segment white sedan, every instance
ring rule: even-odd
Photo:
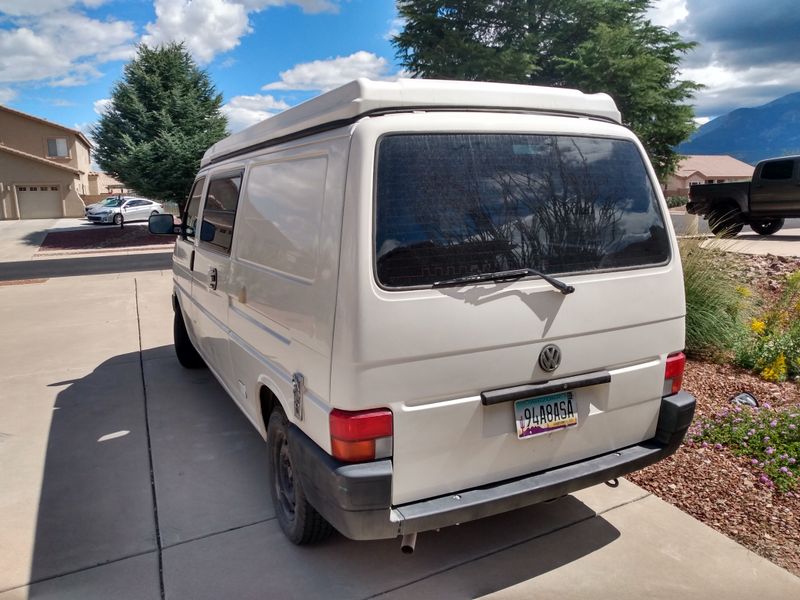
[[[145,221],[152,215],[166,212],[162,204],[151,200],[140,198],[119,198],[117,199],[108,199],[100,205],[90,208],[86,213],[86,219],[96,223],[112,223],[118,225],[127,222],[140,220]]]

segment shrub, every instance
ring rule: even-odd
[[[736,406],[729,410],[724,410],[711,419],[705,419],[695,429],[692,441],[717,447],[726,446],[736,455],[749,457],[752,465],[761,471],[759,482],[770,487],[774,486],[783,493],[797,488],[797,482],[800,475],[800,411],[796,407],[789,410],[773,410],[768,403],[759,408]]]
[[[712,358],[727,354],[732,349],[741,328],[739,316],[749,295],[749,290],[738,285],[728,273],[721,252],[701,247],[701,240],[685,238],[680,240],[680,244],[683,266],[686,303],[686,351],[690,356]]]
[[[666,200],[668,208],[673,208],[683,206],[687,204],[689,200],[689,198],[685,196],[676,196],[672,197],[667,197]]]
[[[755,371],[765,380],[779,382],[791,378],[800,377],[800,271],[786,277],[786,283],[779,299],[757,318],[752,319],[748,328],[739,335],[735,345],[734,361],[740,366]]]

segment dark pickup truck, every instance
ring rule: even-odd
[[[746,223],[755,232],[761,235],[772,235],[782,228],[785,218],[800,217],[800,156],[791,156],[760,161],[757,165],[751,181],[695,185],[690,188],[687,209],[688,214],[700,215],[707,219],[713,234],[731,238],[739,233]]]

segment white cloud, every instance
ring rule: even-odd
[[[0,104],[6,104],[10,102],[15,99],[17,95],[16,91],[10,88],[4,87],[0,87]]]
[[[235,96],[226,104],[222,106],[221,110],[228,118],[229,130],[234,133],[264,120],[283,110],[289,108],[288,104],[269,95],[258,95],[247,95]]]
[[[0,82],[16,82],[40,80],[49,80],[54,85],[80,85],[100,74],[95,66],[112,60],[134,41],[136,35],[132,23],[121,21],[100,21],[75,12],[58,11],[35,18],[24,18],[13,21],[14,27],[0,30]]]
[[[338,12],[338,0],[240,0],[243,5],[249,10],[254,10],[256,11],[271,7],[277,7],[289,5],[295,5],[300,7],[305,13]]]
[[[245,7],[241,4],[220,0],[155,0],[156,22],[146,24],[147,34],[143,35],[142,42],[151,46],[173,41],[182,41],[197,61],[203,64],[209,63],[217,53],[230,51],[237,46],[241,37],[252,31]]]
[[[685,0],[655,0],[647,11],[647,16],[654,24],[665,27],[670,27],[686,18],[689,13]]]
[[[390,74],[391,65],[386,59],[365,51],[359,51],[347,56],[315,61],[299,64],[288,70],[280,73],[280,81],[270,83],[262,87],[263,90],[294,90],[327,91],[337,87],[357,78],[364,77],[377,80],[396,80],[401,74]]]
[[[3,13],[13,16],[20,16],[41,15],[55,11],[65,9],[77,4],[90,8],[95,8],[103,4],[107,0],[3,0],[0,3],[0,14]]]
[[[713,117],[698,117],[694,118],[695,125],[701,126],[709,122],[712,118]]]
[[[391,41],[395,36],[399,35],[399,34],[405,26],[406,23],[404,18],[398,17],[394,17],[389,23],[389,28],[385,34],[383,35],[383,39]]]
[[[258,12],[267,8],[290,5],[298,6],[308,13],[335,12],[338,8],[337,2],[332,0],[155,0],[154,4],[156,16],[156,20],[144,26],[147,32],[142,39],[145,44],[154,45],[170,42],[184,42],[192,55],[200,64],[208,64],[216,55],[232,50],[239,45],[241,38],[253,31],[249,21],[249,13]]]
[[[108,98],[101,98],[103,99],[96,100],[93,104],[93,108],[95,113],[99,115],[103,115],[107,111],[111,104],[112,100]]]

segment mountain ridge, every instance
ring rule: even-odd
[[[678,146],[677,151],[685,155],[727,154],[753,165],[763,159],[800,153],[800,92],[793,92],[760,106],[736,109],[701,126],[689,140]]]

